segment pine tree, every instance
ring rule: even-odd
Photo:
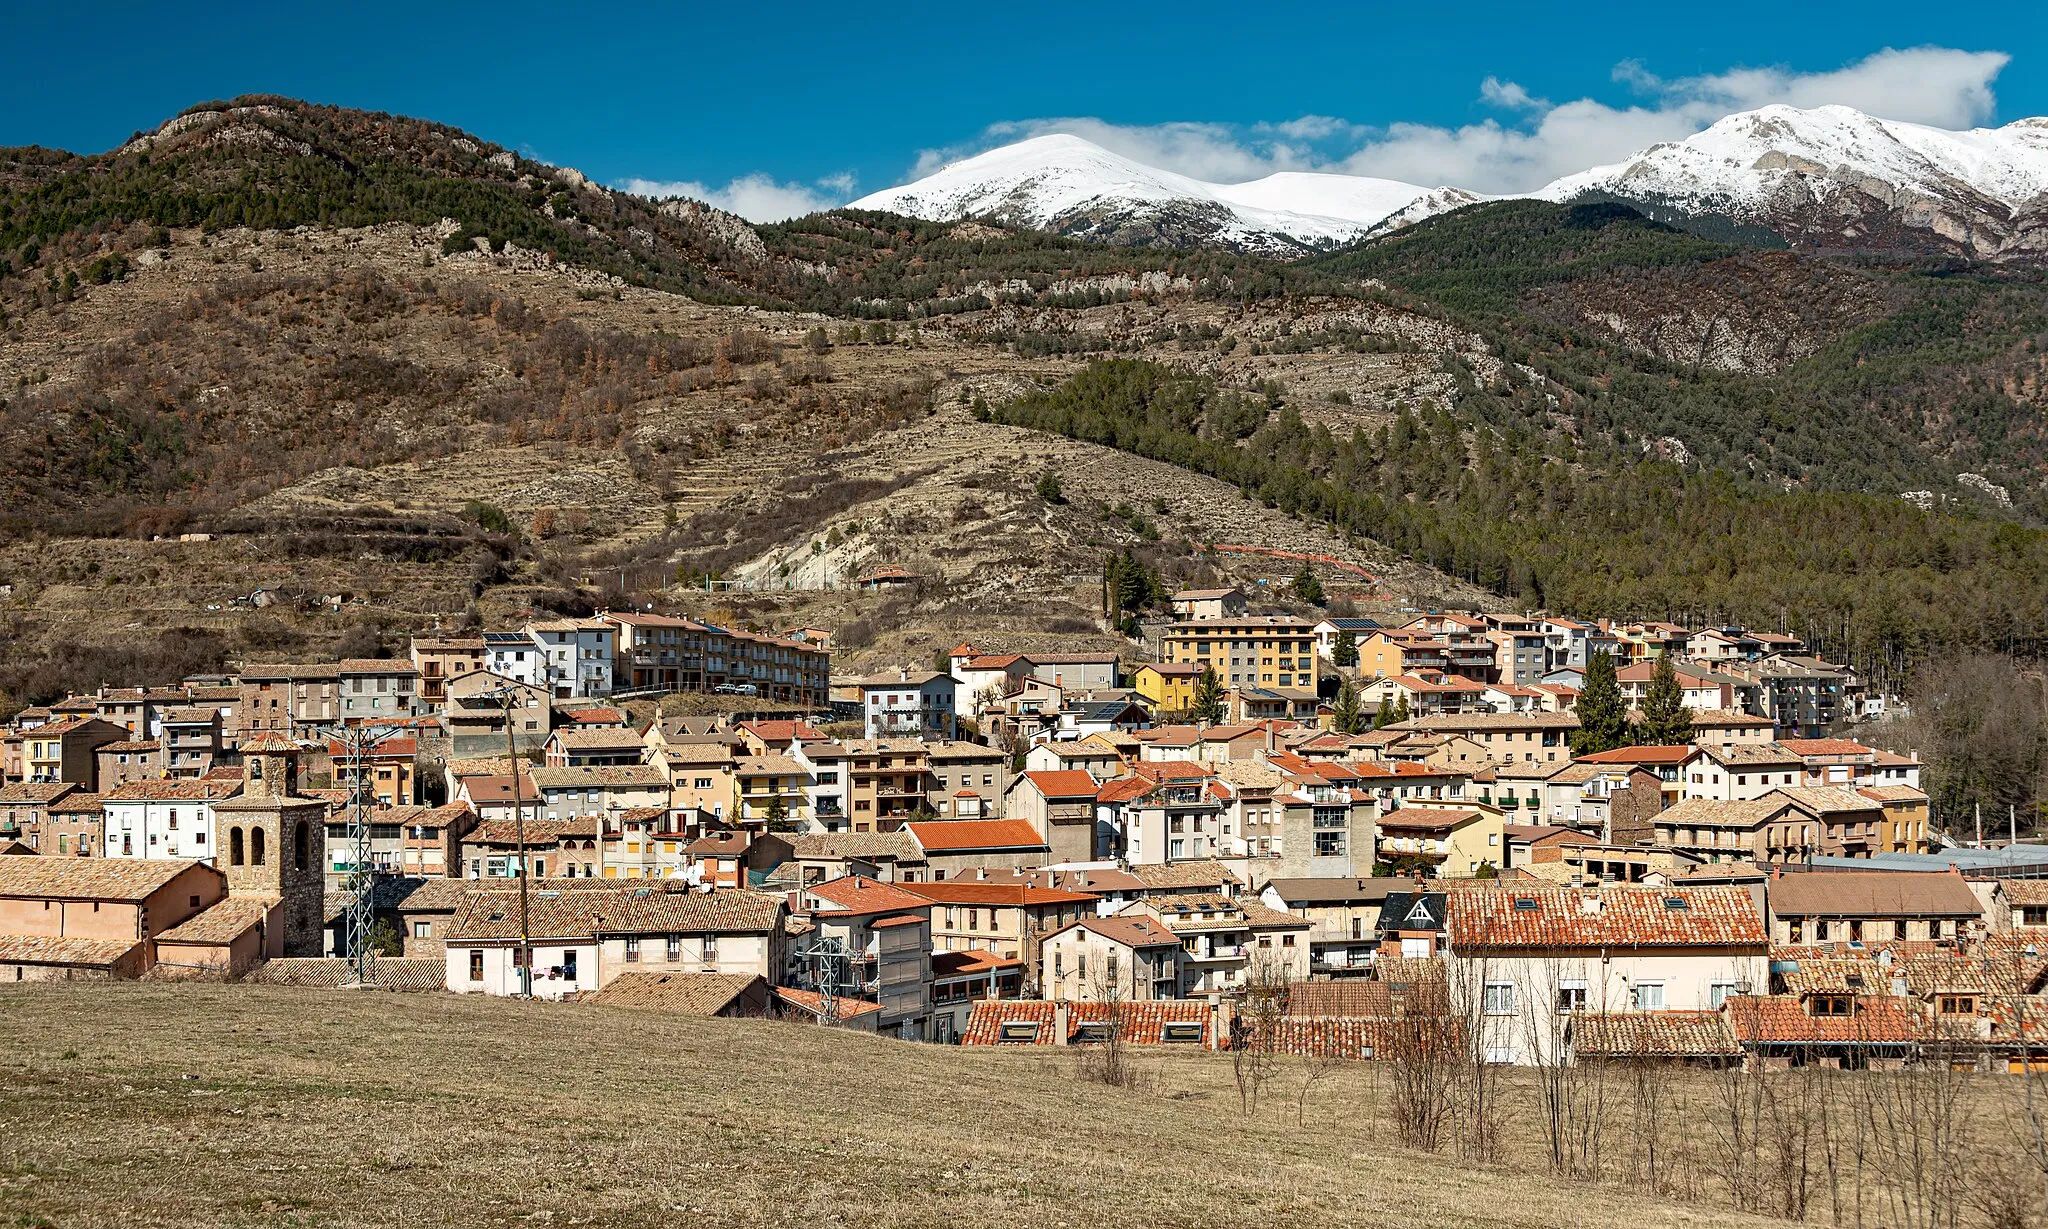
[[[1644,695],[1636,737],[1638,742],[1647,745],[1681,745],[1691,741],[1693,734],[1691,714],[1685,703],[1683,690],[1678,680],[1671,656],[1667,653],[1658,658],[1650,684]]]
[[[1333,655],[1334,664],[1340,667],[1355,667],[1358,663],[1357,639],[1355,633],[1349,630],[1343,630],[1338,636],[1334,644]]]
[[[1394,710],[1390,699],[1384,692],[1379,702],[1377,711],[1372,722],[1372,729],[1377,730],[1382,729],[1394,720]]]
[[[1580,756],[1611,750],[1629,744],[1630,736],[1626,710],[1619,688],[1612,654],[1597,651],[1590,657],[1585,673],[1585,683],[1576,706],[1580,727],[1571,738],[1572,753]]]
[[[1363,719],[1357,685],[1354,680],[1346,678],[1341,685],[1333,710],[1333,722],[1335,731],[1346,734],[1355,734],[1361,732]]]
[[[1410,720],[1412,716],[1408,698],[1405,692],[1399,696],[1390,715],[1389,724],[1398,724]]]
[[[1305,560],[1301,569],[1292,580],[1291,586],[1295,595],[1300,601],[1313,605],[1322,605],[1325,595],[1322,585],[1307,562]]]
[[[1191,714],[1198,723],[1215,724],[1222,721],[1224,714],[1224,689],[1220,677],[1212,666],[1205,665],[1196,685]]]

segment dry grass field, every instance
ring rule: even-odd
[[[912,1046],[796,1025],[682,1019],[627,1009],[249,987],[9,985],[0,999],[0,1224],[15,1226],[807,1225],[844,1226],[1094,1225],[1630,1226],[1763,1224],[1719,1209],[1656,1201],[1630,1191],[1401,1151],[1377,1110],[1373,1075],[1350,1065],[1313,1084],[1302,1104],[1296,1071],[1278,1073],[1258,1114],[1243,1116],[1227,1058],[1183,1053],[1141,1059],[1142,1087],[1130,1092],[1082,1082],[1074,1052],[983,1052]]]

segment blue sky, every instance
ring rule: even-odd
[[[13,57],[0,83],[0,142],[100,151],[198,101],[260,91],[432,118],[615,184],[692,191],[756,217],[842,201],[904,181],[919,168],[1039,131],[1073,130],[1138,158],[1213,180],[1249,179],[1276,169],[1333,169],[1497,191],[1524,189],[1765,102],[1845,103],[1889,117],[1958,127],[2048,113],[2048,44],[2038,4],[1972,4],[1963,23],[1945,5],[1869,3],[1694,6],[1577,3],[1552,18],[1525,4],[1127,4],[1058,9],[966,4],[617,6],[364,4],[320,6],[315,17],[283,5],[38,5],[2,0]]]

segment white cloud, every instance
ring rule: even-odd
[[[837,207],[853,194],[853,176],[844,173],[819,180],[817,186],[779,182],[767,174],[759,172],[735,178],[719,189],[698,181],[664,181],[630,178],[616,185],[624,191],[654,198],[684,197],[700,200],[753,222],[776,222]]]
[[[1804,108],[1838,103],[1889,119],[1957,129],[1984,122],[1994,113],[1993,82],[2011,58],[2005,53],[1922,47],[1882,50],[1838,70],[1802,74],[1783,67],[1743,68],[1689,78],[1661,79],[1633,60],[1617,66],[1613,76],[1641,97],[1636,104],[1616,106],[1586,97],[1557,104],[1535,96],[1520,84],[1488,76],[1480,85],[1480,101],[1509,115],[1453,128],[1401,122],[1375,128],[1324,115],[1246,126],[1191,122],[1129,127],[1087,117],[1017,121],[994,125],[969,145],[921,152],[912,177],[927,175],[948,162],[1002,144],[1051,133],[1073,134],[1148,165],[1215,182],[1241,182],[1285,170],[1327,170],[1498,193],[1531,191],[1558,177],[1617,161],[1651,144],[1685,139],[1728,114],[1778,102]]]
[[[1546,109],[1550,104],[1545,100],[1535,98],[1519,83],[1502,81],[1496,77],[1490,75],[1481,82],[1481,98],[1488,103],[1505,110]]]

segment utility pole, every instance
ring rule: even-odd
[[[1975,828],[1975,842],[1977,847],[1983,848],[1983,828],[1981,808],[1981,802],[1974,804]]]
[[[519,917],[519,942],[517,950],[522,995],[530,998],[532,991],[532,967],[529,922],[528,872],[530,863],[524,837],[523,808],[513,722],[514,707],[519,697],[518,688],[507,686],[488,694],[497,700],[504,714],[506,737],[506,760],[512,783],[512,801],[515,830],[515,871],[518,882]]]

